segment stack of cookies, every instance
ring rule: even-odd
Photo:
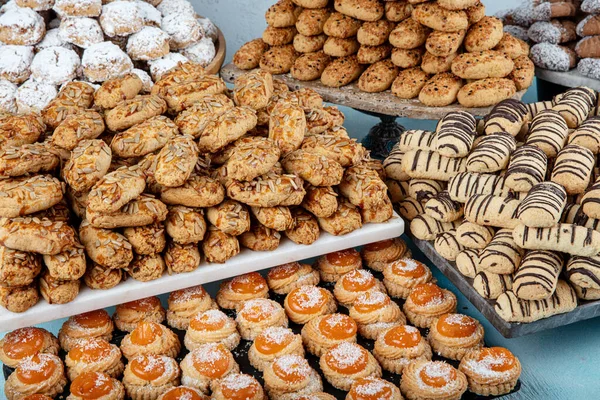
[[[591,1],[587,0],[582,2],[580,9],[588,15],[577,24],[577,34],[582,38],[578,43],[575,50],[581,59],[578,64],[578,71],[582,74],[591,78],[600,79],[600,53],[599,49],[600,43],[600,4],[596,1]]]
[[[424,2],[419,0],[397,1],[365,0],[280,0],[267,11],[266,18],[268,26],[261,39],[256,39],[242,46],[232,60],[236,66],[246,70],[259,67],[273,74],[291,73],[294,78],[303,81],[321,80],[325,86],[339,88],[358,80],[357,86],[362,91],[373,93],[389,90],[402,99],[418,98],[426,106],[445,106],[458,101],[465,107],[482,107],[496,104],[531,85],[535,69],[528,57],[529,47],[525,42],[504,31],[500,19],[485,16],[485,6],[478,0],[448,0]]]
[[[111,1],[89,0],[13,0],[0,7],[0,41],[3,45],[0,49],[0,111],[24,114],[34,112],[38,113],[57,96],[57,87],[76,79],[92,82],[101,82],[132,72],[142,79],[145,91],[149,92],[153,83],[164,73],[178,64],[189,60],[207,66],[216,55],[215,42],[219,32],[211,21],[196,14],[192,5],[186,0]]]
[[[599,276],[594,272],[600,250],[600,213],[597,209],[598,173],[596,166],[599,147],[600,124],[597,115],[597,92],[583,87],[570,90],[549,102],[526,105],[513,99],[500,102],[487,117],[478,122],[466,112],[450,113],[440,121],[435,132],[406,131],[385,164],[390,194],[400,213],[411,222],[410,230],[417,239],[434,241],[435,249],[445,258],[456,263],[458,270],[472,280],[473,286],[483,297],[495,301],[497,313],[510,322],[528,322],[570,311],[577,306],[576,298],[591,300],[600,299]]]
[[[219,77],[205,74],[201,65],[187,62],[164,74],[149,94],[142,94],[143,83],[134,72],[105,81],[97,90],[87,82],[68,82],[40,115],[0,115],[0,245],[0,303],[13,312],[23,312],[38,301],[38,274],[40,291],[49,303],[67,303],[78,294],[80,277],[91,289],[110,289],[129,276],[142,282],[160,278],[165,270],[170,274],[194,271],[203,260],[220,264],[239,253],[241,246],[260,252],[277,249],[283,234],[296,243],[309,245],[318,239],[321,229],[333,235],[343,235],[361,227],[363,223],[388,221],[394,212],[387,194],[382,163],[370,159],[367,151],[344,131],[344,116],[336,107],[324,107],[321,97],[312,90],[289,91],[288,87],[261,70],[240,77],[231,93]]]

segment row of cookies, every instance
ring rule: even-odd
[[[260,252],[277,249],[284,234],[295,243],[309,245],[318,239],[321,229],[335,235],[344,235],[369,222],[383,222],[391,218],[394,211],[387,195],[381,163],[369,160],[365,149],[349,137],[342,125],[345,117],[334,107],[324,107],[321,97],[311,90],[292,91],[262,70],[239,78],[232,93],[227,92],[223,80],[206,74],[198,64],[184,63],[162,76],[149,95],[139,95],[143,84],[134,73],[106,81],[98,90],[84,82],[69,82],[39,116],[2,115],[4,131],[0,164],[3,185],[10,196],[2,196],[0,214],[4,218],[0,242],[8,251],[0,268],[3,305],[13,311],[23,311],[35,304],[38,298],[34,280],[42,268],[38,253],[61,261],[45,275],[55,279],[45,297],[52,303],[70,302],[78,293],[80,277],[93,289],[110,289],[128,275],[142,282],[159,278],[165,273],[191,272],[199,266],[202,252],[206,261],[222,263],[240,252],[240,245]],[[57,237],[59,233],[37,237],[53,223],[70,233],[71,241]],[[70,219],[70,208],[80,222],[78,234],[62,223]],[[13,274],[23,264],[28,264],[27,274]],[[61,203],[65,184],[68,207]]]
[[[281,0],[266,11],[267,26],[262,39],[253,40],[241,47],[234,57],[233,63],[241,69],[262,68],[274,74],[291,73],[292,77],[302,81],[319,80],[326,86],[341,87],[358,80],[357,87],[364,92],[381,92],[391,89],[392,93],[403,99],[417,98],[427,106],[444,106],[458,101],[468,107],[492,105],[531,86],[535,67],[528,58],[529,48],[527,44],[508,33],[503,33],[502,22],[495,17],[485,17],[485,8],[480,1],[456,2],[426,2],[395,1],[389,2],[371,1],[362,6],[353,1],[336,1],[332,11],[330,2],[323,1],[311,2]],[[474,55],[460,55],[464,49]]]
[[[597,217],[592,204],[593,190],[597,149],[593,147],[594,135],[595,111],[596,93],[586,88],[578,88],[569,91],[552,102],[527,105],[511,99],[501,103],[480,123],[479,134],[475,119],[465,114],[450,114],[440,121],[436,132],[408,131],[403,134],[395,150],[384,163],[388,177],[396,180],[388,182],[393,201],[397,201],[400,213],[411,220],[411,232],[419,239],[434,240],[436,249],[443,257],[456,262],[458,269],[473,281],[474,287],[484,298],[497,299],[497,311],[507,320],[525,322],[572,310],[576,305],[575,292],[583,299],[592,299],[594,295],[589,289],[598,287],[581,278],[581,268],[577,277],[568,271],[581,267],[581,257],[585,257],[591,266],[600,250],[594,223]],[[576,290],[560,279],[565,262],[557,251],[570,254],[580,265],[565,269],[565,276]],[[560,300],[561,307],[549,307],[549,299]],[[514,303],[522,304],[521,313],[511,307]]]
[[[407,302],[404,307],[409,318],[432,328],[427,338],[417,329],[408,325],[401,311],[396,311],[401,319],[377,328],[381,333],[369,339],[375,340],[372,353],[357,343],[357,332],[363,337],[365,332],[353,317],[360,308],[375,307],[376,303],[368,302],[361,306],[362,297],[381,297],[382,284],[371,276],[369,284],[358,279],[346,288],[359,294],[348,315],[336,313],[332,294],[327,290],[313,285],[319,278],[334,279],[328,271],[333,267],[350,272],[338,275],[335,291],[350,282],[343,282],[348,275],[362,270],[360,255],[354,250],[325,255],[315,263],[316,269],[297,263],[280,266],[269,271],[266,280],[257,274],[241,276],[222,284],[215,302],[227,309],[236,306],[236,320],[217,309],[215,303],[200,286],[171,293],[165,311],[157,298],[149,298],[117,306],[113,320],[102,310],[72,317],[60,329],[58,340],[50,333],[38,328],[25,328],[10,333],[1,343],[0,359],[17,370],[8,379],[5,391],[9,399],[27,390],[54,395],[63,389],[65,375],[61,370],[62,379],[47,379],[46,385],[33,389],[19,378],[30,369],[30,359],[38,368],[47,359],[64,367],[56,355],[60,344],[65,351],[66,376],[78,390],[80,381],[91,379],[90,374],[99,374],[133,399],[177,399],[181,397],[162,397],[180,383],[189,387],[181,390],[191,391],[217,399],[235,399],[233,379],[252,382],[237,388],[241,390],[251,386],[245,398],[264,399],[263,388],[255,379],[240,373],[236,351],[241,337],[252,342],[247,352],[250,363],[262,377],[265,391],[271,399],[303,398],[313,395],[330,400],[323,392],[322,375],[333,386],[348,393],[347,399],[359,398],[364,385],[376,390],[379,399],[401,399],[400,391],[409,399],[436,396],[441,399],[459,398],[467,389],[483,395],[498,395],[511,392],[519,377],[521,368],[518,359],[506,349],[483,347],[483,329],[477,321],[467,316],[454,313],[457,299],[449,292],[425,281],[432,278],[428,268],[416,260],[402,259],[386,263],[385,267],[404,280]],[[176,335],[162,323],[166,318],[169,323],[185,330],[184,344],[188,351],[178,367],[174,359],[180,352],[181,345]],[[366,252],[389,258],[391,248],[406,248],[400,241],[378,248],[372,245]],[[443,361],[431,361],[432,349],[447,359],[462,360],[458,370]],[[118,347],[110,342],[115,325],[128,331]],[[502,360],[502,374],[481,370],[491,359]],[[381,379],[381,368],[403,377],[398,381],[400,389],[392,382]],[[280,294],[287,294],[283,304],[267,299],[269,288]],[[427,379],[440,369],[449,376],[434,385]],[[318,372],[305,359],[305,351],[320,359]],[[287,317],[300,326],[289,330]],[[87,398],[72,392],[72,399]],[[140,371],[150,363],[154,370]],[[123,373],[123,387],[116,382]],[[494,376],[494,383],[490,383],[488,373]],[[127,366],[121,360],[121,353],[127,360]],[[309,277],[301,283],[297,277]],[[180,323],[187,317],[187,327]],[[422,272],[429,278],[418,278]],[[227,302],[235,297],[237,304]]]
[[[0,7],[0,40],[4,46],[0,50],[0,76],[1,110],[16,113],[40,112],[57,94],[57,87],[75,79],[81,79],[91,82],[100,82],[131,72],[137,74],[144,82],[145,90],[149,91],[154,81],[179,62],[190,60],[206,67],[216,55],[215,44],[219,31],[209,19],[199,17],[188,0],[171,0],[147,2],[114,1],[106,5],[100,0],[87,1],[83,4],[77,0],[12,0]]]

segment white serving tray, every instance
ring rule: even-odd
[[[360,229],[344,236],[337,237],[322,232],[320,238],[310,246],[298,245],[282,237],[282,243],[274,252],[255,252],[244,248],[240,254],[222,264],[210,264],[203,261],[194,272],[172,275],[166,275],[156,280],[148,282],[141,282],[130,279],[109,290],[94,290],[84,287],[73,302],[62,305],[52,305],[42,300],[35,306],[23,313],[14,313],[0,308],[0,333],[78,314],[176,290],[220,280],[246,273],[261,270],[290,262],[302,260],[345,249],[400,236],[404,233],[404,221],[394,212],[394,218],[385,223],[365,225]]]

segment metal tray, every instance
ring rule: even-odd
[[[408,234],[415,246],[419,248],[425,255],[463,294],[505,338],[514,338],[531,334],[551,329],[600,316],[600,301],[580,301],[579,306],[574,310],[568,313],[556,315],[548,318],[529,323],[510,323],[501,318],[496,312],[494,308],[494,301],[483,298],[473,287],[473,279],[466,277],[459,272],[454,263],[445,259],[436,252],[432,241],[419,240]]]

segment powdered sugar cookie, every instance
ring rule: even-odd
[[[96,19],[84,17],[70,17],[62,20],[59,27],[59,36],[64,41],[83,48],[87,48],[94,44],[104,42],[104,35],[99,23],[98,23]]]
[[[143,16],[136,4],[137,3],[122,0],[118,0],[104,5],[102,8],[102,13],[99,19],[99,21],[105,34],[110,37],[119,36],[126,36],[138,32],[143,28],[144,24]]]
[[[43,11],[48,10],[52,8],[54,4],[54,0],[15,0],[15,3],[20,7],[33,9],[35,11]]]
[[[18,84],[23,82],[29,78],[30,74],[30,66],[33,59],[33,48],[30,46],[24,46],[9,45],[0,47],[0,77],[14,83]]]
[[[17,107],[15,99],[16,98],[17,86],[13,83],[9,81],[4,79],[0,79],[0,112],[17,113]]]
[[[144,23],[144,25],[149,26],[160,27],[162,18],[162,14],[151,4],[145,1],[137,0],[136,4],[142,16]]]
[[[170,36],[170,46],[172,50],[182,49],[188,47],[199,40],[203,35],[203,30],[199,23],[193,15],[187,14],[182,15],[176,14],[172,14],[162,18],[161,28]]]
[[[55,0],[53,9],[59,16],[88,17],[98,17],[102,10],[102,0]]]
[[[144,27],[142,30],[130,36],[127,43],[127,52],[133,60],[154,60],[162,57],[169,53],[169,35],[159,28],[153,27]]]
[[[83,54],[81,63],[85,77],[93,82],[102,82],[106,80],[120,76],[130,71],[133,67],[132,62],[128,55],[124,52],[116,45],[110,42],[101,42],[93,45],[86,49]]]
[[[62,47],[54,47],[43,50],[36,54],[30,67],[32,78],[45,83],[56,85],[60,85],[72,80],[76,77],[76,73],[81,61],[76,52]]]
[[[600,79],[600,59],[592,58],[586,58],[579,61],[577,68],[578,72],[588,77],[595,79]]]
[[[216,49],[214,44],[212,40],[208,37],[204,37],[196,43],[182,50],[180,52],[190,60],[201,65],[201,66],[206,67],[214,58],[216,54]]]
[[[150,70],[150,74],[155,82],[159,80],[163,74],[178,66],[180,63],[184,63],[189,61],[189,59],[181,54],[177,53],[170,53],[157,60],[148,61],[148,65]]]
[[[38,113],[48,105],[57,95],[57,91],[54,85],[43,83],[43,81],[38,81],[31,79],[24,83],[17,89],[16,96],[16,103],[19,114]]]
[[[140,69],[135,68],[131,70],[131,74],[132,73],[138,76],[138,77],[142,82],[142,93],[150,93],[154,84],[149,74],[145,71]]]
[[[159,3],[156,7],[162,14],[164,16],[170,15],[172,14],[183,15],[187,14],[194,15],[195,11],[192,5],[189,1],[185,0],[164,0]]]
[[[214,23],[209,19],[204,17],[199,17],[201,18],[197,18],[197,19],[205,34],[208,37],[214,42],[216,42],[218,38],[218,29]]]
[[[36,12],[29,8],[23,8],[18,7],[12,8],[0,15],[0,42],[9,45],[34,45],[41,41],[44,36],[46,30],[43,18]]]
[[[69,49],[73,49],[72,44],[64,40],[60,36],[58,27],[47,31],[45,36],[43,40],[38,43],[35,47],[35,51],[38,52],[44,49],[51,47],[63,47]]]
[[[565,72],[575,67],[576,63],[577,57],[574,51],[567,47],[548,43],[539,43],[531,47],[531,58],[535,65],[541,68],[557,71]]]

